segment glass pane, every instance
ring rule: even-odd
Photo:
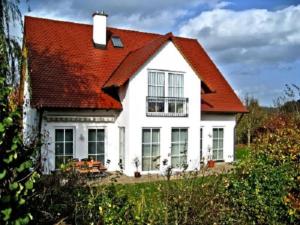
[[[104,142],[97,142],[97,154],[99,154],[104,153]]]
[[[156,112],[164,112],[164,102],[157,102],[157,103],[156,107],[157,105]]]
[[[104,165],[105,162],[105,158],[104,155],[97,155],[96,158],[97,161],[101,161]]]
[[[64,153],[64,144],[62,143],[55,143],[55,154],[58,155],[63,155]]]
[[[67,163],[71,162],[71,161],[73,158],[73,156],[67,156],[63,157],[65,158],[65,163]]]
[[[213,130],[213,137],[214,139],[218,138],[218,130],[219,129],[215,128]]]
[[[219,131],[219,138],[223,138],[223,128],[220,128]]]
[[[223,149],[223,139],[219,140],[219,148],[222,149]]]
[[[64,130],[62,129],[56,129],[55,132],[55,141],[64,141]]]
[[[158,145],[152,145],[152,156],[155,157],[159,156],[160,154],[160,146]]]
[[[186,156],[182,156],[180,159],[180,166],[182,166],[187,163]]]
[[[218,152],[215,150],[213,150],[213,159],[217,159],[218,156]]]
[[[179,156],[172,156],[171,159],[171,166],[175,168],[179,167],[180,165],[180,160]]]
[[[90,160],[96,160],[96,155],[90,155],[89,153],[88,158]]]
[[[169,102],[168,107],[168,112],[173,113],[175,113],[175,103],[173,102]]]
[[[150,162],[151,168],[151,170],[159,170],[159,159],[155,160],[151,160]]]
[[[56,156],[55,159],[55,167],[56,169],[60,169],[60,165],[63,164],[64,164],[64,157],[62,156]]]
[[[150,159],[148,158],[142,158],[142,170],[145,171],[149,171],[150,169],[150,165],[151,167],[150,163]]]
[[[172,129],[172,139],[171,137],[172,142],[178,142],[179,140],[179,129]]]
[[[73,141],[73,130],[71,129],[66,129],[65,132],[65,141]]]
[[[174,155],[179,155],[180,153],[180,145],[178,144],[172,144],[171,149],[171,154]]]
[[[148,144],[143,144],[142,149],[142,154],[143,158],[145,156],[151,156],[151,146]]]
[[[158,80],[157,84],[161,86],[164,86],[164,73],[163,72],[159,72],[157,73],[158,77]]]
[[[96,154],[96,142],[89,142],[88,145],[88,153],[91,154]]]
[[[177,105],[177,111],[176,109],[177,113],[183,113],[183,102],[178,102]]]
[[[185,144],[180,144],[179,147],[181,156],[182,155],[184,155],[185,154],[186,156],[187,152],[187,145]]]
[[[218,151],[218,159],[222,160],[223,158],[223,151],[221,150],[222,151]]]
[[[142,138],[142,142],[145,143],[150,143],[151,141],[151,130],[149,129],[143,129],[142,131],[143,133]]]
[[[187,129],[181,129],[180,136],[180,142],[187,143],[188,139],[188,134]]]
[[[154,102],[149,102],[148,105],[148,112],[155,112],[156,108],[156,103]]]
[[[89,129],[88,132],[88,141],[96,141],[96,130],[94,129]]]
[[[73,155],[73,143],[65,143],[65,154],[68,155]]]
[[[97,141],[104,141],[104,129],[98,129],[97,132]]]
[[[156,87],[154,86],[149,86],[149,96],[157,96],[156,91]]]
[[[215,139],[213,141],[213,149],[219,148],[218,147],[218,141],[219,140]]]
[[[152,129],[152,143],[159,143],[160,141],[160,130],[158,129]]]
[[[164,96],[164,87],[163,86],[159,86],[158,88],[157,86],[157,96],[162,97]]]

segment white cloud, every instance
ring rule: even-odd
[[[284,61],[295,61],[300,59],[300,23],[296,21],[300,21],[300,5],[296,6],[292,6],[276,11],[270,11],[263,9],[255,9],[240,11],[236,11],[225,9],[214,9],[210,11],[203,12],[199,15],[191,19],[184,25],[180,29],[180,35],[198,38],[201,43],[208,49],[214,52],[218,60],[227,63],[238,62],[269,62],[274,63]]]

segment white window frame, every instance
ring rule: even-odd
[[[189,131],[188,127],[172,127],[171,130],[171,164],[173,167],[174,168],[180,168],[181,165],[175,165],[174,167],[172,160],[173,157],[179,157],[179,161],[182,161],[182,158],[186,157],[185,158],[185,163],[187,163],[188,148],[189,136]],[[183,153],[175,155],[172,154],[172,146],[173,144],[177,144],[182,145],[180,144],[185,144],[185,149],[186,153]],[[172,141],[172,133],[174,129],[179,129],[179,140],[175,141]],[[180,141],[181,138],[180,137],[181,130],[186,130],[187,134],[187,141],[184,143]]]
[[[54,129],[54,167],[55,169],[59,169],[61,168],[57,168],[56,163],[56,157],[64,157],[64,164],[68,162],[65,161],[65,157],[70,157],[70,155],[73,159],[75,155],[75,151],[76,147],[75,145],[76,141],[75,142],[76,138],[74,137],[76,137],[75,133],[76,129],[74,127],[62,126],[55,126]],[[65,136],[65,130],[72,130],[73,137],[72,138],[73,149],[72,150],[72,155],[70,154],[65,154],[65,143],[66,145]],[[62,141],[56,141],[56,130],[64,130],[64,140]],[[57,155],[56,152],[56,143],[63,143],[64,145],[63,150],[63,154]],[[72,142],[70,141],[66,142],[68,143]]]
[[[224,137],[225,131],[224,127],[213,127],[212,130],[212,159],[218,161],[223,161],[224,159]],[[218,137],[214,137],[214,129],[218,129]],[[219,135],[219,130],[222,129],[223,131],[223,135],[221,139]],[[219,152],[222,151],[222,158],[219,158]],[[217,140],[217,146],[214,146],[214,140]],[[214,157],[214,151],[218,152],[217,153],[217,157]],[[222,141],[222,147],[220,147],[220,141]]]
[[[97,156],[99,155],[99,156],[103,155],[104,159],[102,163],[104,164],[106,163],[105,161],[107,157],[106,154],[106,147],[107,139],[106,141],[107,133],[106,128],[104,127],[88,127],[87,130],[87,158],[90,158],[90,156],[94,157],[96,157],[92,159],[97,160]],[[100,154],[97,153],[97,142],[98,144],[97,138],[97,134],[98,130],[103,130],[104,132],[104,139],[103,141],[99,141],[99,142],[103,142],[104,150],[104,152]],[[96,144],[96,154],[89,154],[89,143],[91,142],[95,142]],[[96,141],[89,141],[89,131],[92,130],[96,130]]]
[[[143,127],[142,130],[142,142],[141,157],[142,161],[141,166],[143,172],[159,171],[159,168],[155,168],[155,167],[150,170],[144,170],[143,165],[143,159],[145,158],[149,158],[150,164],[151,166],[151,161],[152,161],[157,157],[158,157],[157,161],[160,161],[160,157],[161,143],[160,145],[161,139],[161,129],[157,127]],[[150,130],[150,142],[148,143],[144,143],[143,140],[143,131],[146,130]],[[143,149],[144,145],[150,145],[150,156],[143,156]],[[157,142],[153,142],[152,137],[153,137],[152,132],[153,134],[153,130],[158,130],[159,132],[159,141]],[[159,147],[159,154],[154,156],[152,155],[153,151],[153,145],[158,145]]]

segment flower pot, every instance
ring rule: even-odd
[[[208,163],[208,168],[212,168],[215,167],[215,161],[213,160],[209,160]]]
[[[141,177],[141,173],[139,172],[134,172],[134,177],[138,178]]]

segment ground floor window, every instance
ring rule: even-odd
[[[73,146],[74,148],[73,139],[74,139],[73,134],[73,129],[67,129],[61,128],[59,129],[55,129],[55,168],[58,169],[60,168],[61,164],[65,164],[66,163],[71,159],[73,158]]]
[[[142,170],[145,171],[149,171],[158,170],[160,152],[160,129],[156,128],[145,128],[143,129],[142,130]]]
[[[186,128],[174,128],[172,129],[171,140],[171,163],[172,167],[176,168],[181,167],[185,164],[187,163],[187,159],[188,139],[188,129]]]
[[[99,161],[101,161],[104,165],[105,161],[105,130],[103,129],[89,129],[88,132],[88,158],[91,159]]]
[[[213,128],[213,145],[212,149],[213,153],[212,158],[215,160],[223,160],[223,151],[224,133],[224,129],[222,128]]]

